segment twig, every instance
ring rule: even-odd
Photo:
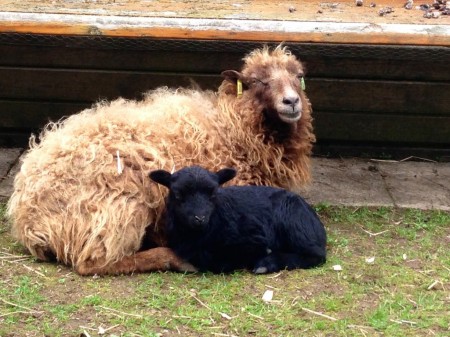
[[[98,329],[98,334],[104,334],[108,331],[113,329],[121,325],[119,324],[117,324],[108,328],[102,328],[101,325]]]
[[[39,272],[36,270],[24,264],[23,263],[23,267],[24,267],[29,270],[36,273],[37,274],[43,277],[46,277],[46,275],[42,274],[44,273]]]
[[[399,162],[402,162],[407,161],[411,159],[418,159],[429,162],[436,163],[436,161],[430,159],[414,156],[411,156],[407,157],[403,159],[399,160]]]
[[[255,318],[262,320],[264,320],[264,318],[260,316],[253,314],[249,312],[247,312],[247,314]]]
[[[0,314],[0,317],[4,317],[10,315],[19,314],[23,314],[32,315],[37,313],[41,313],[43,312],[29,311],[16,311],[12,312],[3,314]]]
[[[17,255],[7,252],[5,248],[3,249],[1,250],[3,250],[2,254],[10,256],[23,257],[28,256],[26,257],[31,257],[31,255],[26,255],[20,254],[22,255]]]
[[[373,328],[368,326],[358,325],[352,324],[347,325],[348,328],[352,328],[367,329],[375,329]]]
[[[84,337],[91,337],[89,333],[85,330],[84,329],[82,335],[84,335]]]
[[[136,314],[132,314],[124,312],[114,309],[102,306],[96,306],[103,309],[108,310],[121,314],[128,316],[136,317],[140,318],[144,318],[142,317],[144,316]]]
[[[0,256],[0,259],[22,259],[27,258],[28,260],[29,256],[23,255],[16,255],[8,254],[5,256]]]
[[[328,319],[333,321],[337,321],[338,319],[335,318],[322,313],[318,312],[305,308],[302,307],[301,309],[309,313],[311,313]]]
[[[429,162],[436,163],[436,161],[430,159],[414,156],[410,156],[399,160],[391,160],[375,159],[371,159],[369,160],[373,162],[392,163],[398,163],[408,161],[412,159],[417,159]]]
[[[209,306],[204,303],[194,295],[191,293],[190,295],[200,304],[204,307],[211,311],[212,311],[212,310]]]
[[[390,230],[385,230],[377,233],[373,233],[369,231],[368,231],[361,227],[362,230],[371,236],[377,236],[389,231]]]
[[[437,280],[436,280],[429,286],[428,286],[427,290],[430,290],[436,287],[437,284],[441,284],[441,285],[444,289],[442,282]]]
[[[352,210],[352,214],[356,213],[360,208],[361,207],[357,207],[353,212]]]
[[[399,161],[395,160],[390,160],[376,159],[372,158],[371,160],[370,158],[370,161],[375,162],[390,163],[396,163]]]
[[[416,322],[405,320],[398,320],[390,319],[390,321],[398,324],[404,324],[415,325],[418,323]]]
[[[8,305],[23,309],[33,313],[43,313],[43,311],[37,311],[33,309],[16,304],[5,300],[1,298],[0,299],[1,301]]]
[[[14,260],[2,259],[2,264],[3,262],[12,263],[17,263],[29,260],[29,258],[27,257],[22,257],[24,258],[19,258],[16,260]]]

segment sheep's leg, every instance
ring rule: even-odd
[[[192,265],[182,260],[170,249],[166,247],[158,247],[148,250],[139,252],[133,255],[124,257],[124,258],[112,264],[104,266],[104,259],[91,260],[80,263],[75,268],[78,274],[85,276],[89,275],[124,274],[129,274],[135,272],[145,272],[161,270],[173,270],[183,272],[193,272],[198,271]]]

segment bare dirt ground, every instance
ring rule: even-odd
[[[249,0],[245,1],[226,0],[218,1],[196,0],[173,1],[169,0],[147,1],[122,1],[118,0],[90,1],[59,1],[49,0],[36,2],[32,0],[13,1],[9,0],[0,0],[0,8],[4,11],[36,13],[74,14],[97,15],[121,15],[142,17],[207,18],[223,18],[271,20],[312,21],[357,22],[423,24],[436,24],[433,21],[424,17],[425,9],[419,6],[425,4],[429,10],[443,13],[443,10],[435,9],[432,5],[434,1],[425,1],[418,3],[413,3],[409,10],[405,8],[406,1],[378,0],[370,1],[361,1],[361,6],[357,6],[355,0],[333,1],[324,1],[308,0],[300,2],[292,1]],[[441,7],[445,7],[445,1],[441,1]],[[438,15],[445,20],[446,15]]]

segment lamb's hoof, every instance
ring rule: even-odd
[[[268,268],[266,267],[257,267],[259,268],[255,268],[253,271],[254,274],[264,274],[268,273]]]
[[[265,256],[255,263],[253,271],[256,274],[266,274],[276,272],[278,272],[280,269],[277,263],[277,257],[272,254],[268,254],[270,255]]]

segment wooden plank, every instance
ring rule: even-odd
[[[450,147],[450,117],[433,117],[423,116],[419,118],[415,116],[405,115],[387,115],[360,113],[350,113],[346,112],[338,113],[334,113],[315,111],[315,131],[318,140],[339,141],[349,141],[365,143],[370,142],[386,142],[407,144],[407,143],[436,145],[440,144]]]
[[[63,118],[79,112],[86,108],[90,107],[93,103],[60,102],[18,101],[0,100],[0,129],[7,130],[28,131],[41,128],[49,122],[55,122]]]
[[[447,66],[445,61],[433,61],[432,59],[425,61],[421,60],[417,61],[411,60],[381,59],[377,59],[365,57],[356,58],[352,57],[309,57],[307,56],[302,58],[304,64],[306,68],[306,73],[307,77],[321,77],[345,79],[346,78],[354,80],[360,79],[369,80],[389,80],[412,81],[424,81],[428,82],[437,81],[450,81],[450,71],[447,71]]]
[[[442,93],[450,93],[450,82],[429,82],[366,80],[313,78],[306,80],[307,92],[310,99],[313,105],[314,109],[325,111],[350,111],[380,113],[386,114],[391,113],[401,113],[413,115],[450,115],[450,96]]]
[[[0,66],[48,68],[73,68],[84,69],[141,71],[199,73],[210,73],[219,75],[222,70],[231,69],[238,69],[242,63],[241,60],[245,53],[213,52],[171,51],[157,50],[153,51],[131,50],[125,46],[121,49],[94,49],[75,47],[57,47],[21,45],[0,45]]]
[[[204,88],[208,87],[217,88],[222,79],[215,75],[158,73],[119,71],[106,71],[75,69],[12,68],[8,67],[0,67],[0,98],[33,100],[93,102],[102,99],[114,99],[119,97],[132,98],[140,98],[143,92],[163,85],[171,87],[189,86],[191,79]]]
[[[246,51],[223,52],[213,51],[208,52],[151,50],[137,50],[129,49],[125,46],[121,49],[102,49],[82,48],[75,45],[66,47],[53,46],[7,45],[0,45],[0,66],[21,67],[70,68],[109,70],[128,70],[161,72],[206,73],[219,75],[221,71],[228,69],[239,69],[242,64],[241,60]],[[320,47],[316,55],[296,53],[305,65],[308,77],[323,77],[336,78],[401,80],[424,81],[450,81],[450,72],[446,70],[449,64],[443,59],[435,59],[426,54],[427,60],[419,59],[421,52],[415,53],[417,59],[402,59],[401,55],[396,59],[387,59],[388,51],[385,59],[370,57],[370,48],[360,57],[353,56],[350,49],[346,55],[345,49],[332,56],[320,55]],[[303,46],[295,46],[301,52]]]
[[[450,25],[442,24],[407,24],[360,22],[285,21],[275,20],[256,20],[252,19],[238,20],[233,19],[142,17],[108,16],[61,14],[0,12],[0,32],[36,34],[71,35],[95,35],[133,37],[172,38],[187,39],[259,41],[337,43],[382,44],[407,45],[450,46]]]
[[[221,81],[220,76],[203,74],[177,73],[165,73],[68,69],[18,68],[0,67],[0,98],[9,99],[86,102],[91,102],[101,99],[114,99],[118,97],[133,98],[140,98],[142,92],[164,85],[173,87],[190,85],[190,78],[204,88],[216,89]],[[307,78],[306,82],[308,95],[315,109],[325,111],[358,111],[376,113],[404,113],[420,115],[449,115],[450,96],[441,94],[450,91],[450,82],[377,81],[342,79]]]

